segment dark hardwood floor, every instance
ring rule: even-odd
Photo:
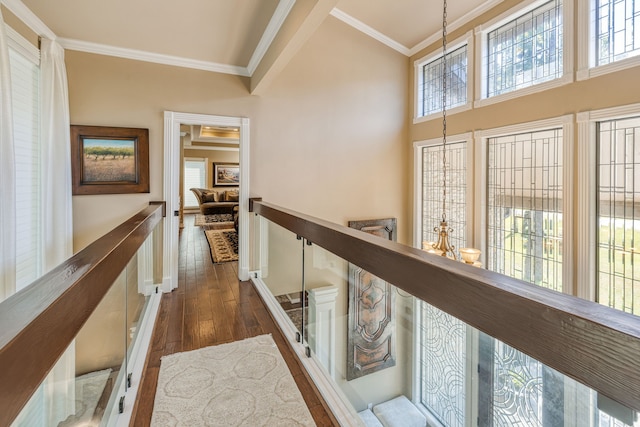
[[[243,339],[263,334],[271,334],[286,362],[317,425],[322,426],[338,425],[331,413],[325,409],[324,403],[315,386],[308,378],[251,282],[239,282],[237,272],[237,262],[212,264],[208,244],[201,228],[193,226],[193,215],[187,215],[180,235],[178,288],[171,293],[163,295],[144,372],[130,426],[146,426],[150,424],[161,357],[170,354]]]

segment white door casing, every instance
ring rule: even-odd
[[[239,266],[238,271],[240,280],[248,280],[249,276],[248,236],[249,222],[248,202],[249,188],[249,119],[242,117],[219,116],[165,111],[164,116],[164,167],[163,194],[166,205],[166,216],[163,228],[163,277],[162,288],[163,292],[169,292],[178,286],[178,247],[179,217],[175,214],[179,209],[180,140],[180,125],[231,126],[240,128],[239,149],[240,177],[239,196]]]

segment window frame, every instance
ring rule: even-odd
[[[186,162],[202,162],[204,166],[204,183],[203,188],[208,188],[208,159],[205,157],[189,157],[187,156],[183,158],[183,186],[184,186],[183,190],[185,194],[190,190],[186,188]],[[186,206],[186,201],[187,197],[184,195],[183,209],[198,209],[198,204],[191,206]]]
[[[488,64],[486,54],[488,47],[488,33],[508,23],[522,15],[548,2],[550,0],[526,0],[485,23],[475,27],[474,31],[476,40],[476,57],[480,59],[475,62],[475,91],[474,108],[493,104],[559,87],[573,82],[574,69],[573,62],[574,53],[573,42],[573,0],[562,0],[563,50],[562,54],[563,68],[563,74],[558,78],[491,97],[486,97],[487,84],[486,77]]]
[[[417,141],[413,142],[414,150],[414,245],[417,249],[422,247],[422,237],[423,233],[422,220],[422,209],[423,201],[422,181],[423,169],[422,156],[424,147],[442,144],[442,137]],[[456,143],[465,142],[467,145],[467,170],[466,177],[467,183],[473,183],[474,175],[474,170],[475,144],[472,136],[474,135],[470,132],[461,134],[447,136],[447,143]],[[467,217],[472,221],[476,221],[473,215],[474,203],[474,190],[472,186],[468,186],[467,189],[465,203],[467,207]],[[469,222],[465,233],[465,239],[468,245],[475,247],[474,230],[476,224]],[[434,223],[434,227],[438,225]]]
[[[597,0],[587,0],[578,2],[577,20],[578,24],[577,29],[578,67],[576,75],[576,79],[580,81],[631,68],[640,66],[640,55],[638,55],[601,65],[596,65],[596,4]]]
[[[577,210],[583,214],[578,216],[576,231],[581,240],[576,248],[576,265],[591,265],[595,268],[577,269],[576,276],[577,296],[595,302],[596,298],[597,273],[596,262],[597,225],[598,215],[596,208],[597,202],[596,174],[597,160],[597,122],[623,119],[640,116],[640,103],[626,105],[578,113],[577,117],[578,131],[578,145],[583,148],[578,151],[576,158],[576,167],[577,171],[575,188],[577,192]]]
[[[563,246],[562,279],[563,287],[561,292],[573,295],[573,258],[574,245],[573,241],[574,219],[573,213],[574,169],[574,131],[574,114],[568,114],[560,117],[473,132],[478,152],[476,159],[476,168],[479,172],[476,177],[475,188],[475,203],[478,208],[475,219],[479,226],[476,231],[478,246],[482,251],[483,264],[486,264],[486,258],[488,239],[487,233],[488,209],[487,197],[488,193],[488,139],[520,133],[541,131],[561,127],[563,131],[562,163],[563,206],[562,204],[563,226],[562,242]]]
[[[420,88],[424,84],[423,80],[422,67],[443,57],[441,46],[440,49],[434,51],[414,61],[414,109],[413,124],[425,122],[442,116],[442,111],[421,115],[423,100]],[[473,84],[471,71],[474,67],[474,55],[473,32],[469,31],[462,36],[447,44],[447,51],[452,52],[465,45],[467,46],[467,81],[466,85],[467,95],[467,99],[466,103],[446,110],[448,115],[454,114],[472,109],[473,99]]]

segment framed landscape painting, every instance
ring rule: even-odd
[[[71,132],[72,182],[74,195],[101,194],[143,193],[149,193],[149,146],[148,129],[71,125]]]
[[[214,169],[214,179],[213,186],[239,186],[240,169],[238,163],[213,163]]]

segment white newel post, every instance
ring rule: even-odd
[[[309,335],[308,340],[310,347],[320,362],[327,370],[332,378],[335,377],[335,339],[336,331],[335,312],[336,300],[338,293],[338,288],[334,286],[328,286],[319,288],[308,290],[309,317],[308,330]]]

